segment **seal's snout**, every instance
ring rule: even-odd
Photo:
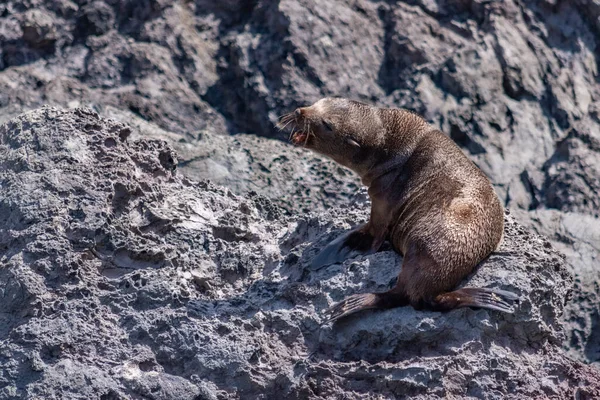
[[[294,144],[306,146],[309,144],[309,140],[312,133],[309,119],[306,118],[306,107],[300,107],[289,113],[282,116],[276,126],[281,130],[285,130],[288,126],[291,126],[290,139]]]

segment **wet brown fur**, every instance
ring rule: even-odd
[[[308,107],[301,108],[283,118],[283,122],[292,126],[292,141],[327,156],[356,172],[367,187],[372,203],[370,221],[351,234],[347,241],[353,248],[377,250],[387,238],[396,250],[404,256],[402,267],[396,286],[388,292],[354,296],[338,306],[337,317],[368,308],[382,308],[406,305],[443,310],[468,306],[481,306],[469,290],[451,292],[474,268],[500,244],[503,230],[503,208],[488,178],[469,160],[452,140],[414,113],[400,109],[384,109],[341,98],[326,98]]]

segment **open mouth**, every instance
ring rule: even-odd
[[[307,133],[300,131],[299,131],[292,133],[291,140],[294,145],[306,145],[310,136]]]
[[[307,146],[312,138],[313,133],[311,132],[309,124],[303,119],[298,117],[297,113],[290,113],[281,117],[277,125],[278,129],[285,130],[289,127],[291,127],[290,138],[289,138],[292,143],[297,146]]]

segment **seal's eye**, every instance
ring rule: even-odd
[[[322,120],[322,123],[326,130],[332,132],[333,130],[333,129],[331,125],[332,124],[325,120]]]

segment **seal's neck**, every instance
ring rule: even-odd
[[[401,156],[396,156],[382,163],[377,163],[371,168],[363,175],[361,177],[361,181],[365,186],[370,187],[373,182],[386,175],[396,169],[401,168],[404,163],[406,162],[406,158]]]
[[[395,170],[402,169],[403,166],[411,156],[414,150],[418,145],[420,139],[434,129],[423,118],[406,110],[400,109],[380,109],[379,114],[385,128],[384,142],[381,146],[383,150],[377,155],[378,159],[372,159],[372,165],[361,177],[362,183],[369,187],[376,181]]]

